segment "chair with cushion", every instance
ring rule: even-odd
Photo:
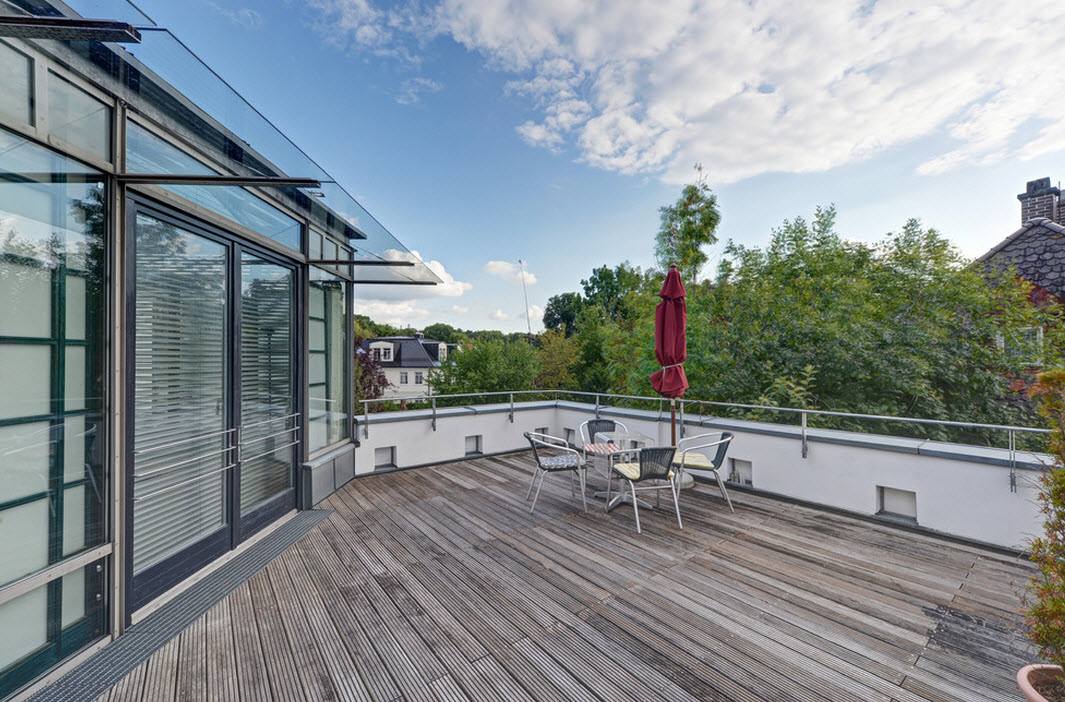
[[[616,476],[627,482],[634,509],[637,532],[642,534],[639,517],[637,492],[656,491],[660,501],[660,490],[671,489],[679,527],[683,528],[679,507],[678,494],[672,466],[676,449],[672,447],[645,447],[624,452],[612,466],[612,477]],[[609,497],[611,479],[608,483],[607,510],[613,507]]]
[[[677,451],[673,460],[674,465],[677,469],[678,474],[684,470],[692,469],[712,472],[716,478],[719,488],[731,511],[735,511],[725,486],[720,470],[722,468],[728,447],[734,435],[730,432],[708,433],[683,439],[677,443]]]
[[[585,490],[586,484],[586,464],[583,456],[564,439],[536,432],[525,432],[524,436],[530,442],[535,462],[534,473],[527,493],[526,500],[532,493],[532,489],[538,478],[539,482],[530,512],[534,511],[544,480],[549,473],[569,472],[572,495],[574,492],[573,478],[575,473],[578,478],[585,512],[587,512],[587,506]]]

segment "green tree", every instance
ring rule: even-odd
[[[582,315],[579,321],[581,332],[579,338],[580,349],[575,371],[579,390],[586,392],[609,392],[611,388],[611,380],[609,350],[609,329],[603,310],[598,307],[589,307]]]
[[[676,264],[686,283],[693,283],[709,258],[702,247],[716,243],[716,229],[721,219],[716,198],[706,181],[701,166],[696,165],[698,176],[695,183],[685,186],[676,204],[660,208],[661,224],[656,240],[655,255],[660,267],[667,269],[672,264]]]
[[[569,292],[564,292],[549,298],[543,314],[543,324],[547,330],[563,331],[568,338],[578,331],[577,321],[585,306],[585,302],[579,293]]]
[[[598,305],[609,320],[622,321],[631,317],[632,313],[631,295],[640,293],[644,282],[644,277],[640,269],[632,267],[627,261],[612,268],[602,266],[593,270],[589,278],[581,281],[586,305]]]
[[[729,244],[714,280],[688,301],[688,396],[699,399],[777,404],[862,413],[993,423],[1030,423],[1036,420],[1017,392],[1029,372],[1029,358],[1003,350],[1001,340],[1020,329],[1038,327],[1044,330],[1043,362],[1048,365],[1061,364],[1065,340],[1061,308],[1040,308],[1028,300],[1029,286],[1010,273],[989,272],[970,263],[942,236],[913,219],[875,245],[845,239],[836,230],[836,211],[831,207],[817,210],[813,218],[784,221],[763,249]],[[645,302],[631,326],[606,347],[617,393],[650,394],[646,376],[654,370],[652,306]],[[1002,437],[972,433],[964,435],[933,427],[861,422],[852,425],[861,430],[988,442]],[[843,426],[842,420],[819,418],[821,425]],[[764,418],[786,422],[785,415],[773,414]]]
[[[498,338],[474,341],[471,346],[450,356],[451,363],[430,371],[430,383],[438,394],[495,392],[532,389],[535,378],[541,367],[536,350],[525,341],[506,341]]]
[[[565,336],[561,331],[548,329],[540,335],[540,349],[538,353],[540,368],[535,380],[537,386],[544,389],[553,389],[570,390],[577,389],[577,381],[574,370],[578,360],[579,343],[576,338]]]
[[[468,333],[462,330],[445,323],[435,323],[425,327],[422,331],[426,339],[432,339],[451,344],[455,344],[462,343],[468,340]]]

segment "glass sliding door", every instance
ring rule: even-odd
[[[130,374],[132,378],[130,439],[131,489],[126,501],[132,509],[131,612],[295,507],[295,472],[300,424],[296,396],[297,319],[296,268],[216,231],[195,225],[132,197],[130,204],[133,241]]]
[[[294,381],[295,333],[295,270],[243,252],[241,262],[240,338],[241,342],[240,480],[239,499],[243,538],[268,521],[279,511],[286,511],[294,506],[294,472],[299,423],[295,412]]]
[[[230,363],[229,247],[165,220],[137,212],[134,224],[134,307],[132,473],[132,604],[134,608],[231,546],[227,501],[230,471],[233,466],[232,404],[228,384]]]

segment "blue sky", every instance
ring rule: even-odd
[[[1065,22],[1065,10],[1060,6],[945,0],[934,2],[793,3],[789,0],[697,1],[442,0],[419,2],[364,0],[184,0],[143,0],[138,3],[157,23],[170,29],[341,183],[402,242],[443,271],[448,284],[435,289],[368,286],[356,290],[358,310],[380,321],[421,326],[440,320],[464,328],[525,329],[524,302],[514,266],[525,260],[533,328],[550,295],[575,289],[594,266],[625,261],[650,266],[659,207],[675,200],[697,161],[703,164],[723,211],[718,237],[761,246],[779,222],[834,202],[842,235],[873,242],[914,216],[944,233],[970,257],[981,254],[1020,225],[1017,196],[1029,179],[1063,176],[1065,93],[1056,77],[1065,51],[1059,42],[1030,40]]]

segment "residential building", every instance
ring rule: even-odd
[[[130,4],[15,0],[0,9],[0,430],[0,699],[66,660],[122,634],[148,607],[308,502],[305,476],[326,464],[332,476],[354,475],[355,421],[352,410],[352,285],[356,283],[436,283],[436,278],[328,175],[170,34]],[[92,17],[114,11],[110,21],[85,20],[72,9],[81,7]]]
[[[445,363],[457,346],[442,341],[424,338],[424,334],[418,333],[412,336],[400,336],[376,337],[365,340],[356,352],[369,354],[379,364],[389,384],[384,393],[384,397],[409,398],[427,395],[433,393],[429,383],[430,372]]]
[[[978,259],[990,267],[1001,270],[1010,269],[1033,286],[1029,298],[1039,305],[1065,305],[1065,205],[1061,201],[1061,188],[1051,185],[1050,177],[1027,182],[1026,191],[1017,196],[1021,204],[1021,227]],[[1031,357],[1033,366],[1039,366],[1039,354],[1043,341],[1043,330],[1036,328],[1021,328],[999,339],[1000,346],[1015,348],[1017,353]]]

